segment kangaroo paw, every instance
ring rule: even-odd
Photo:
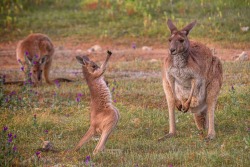
[[[176,100],[175,104],[178,110],[181,111],[182,109],[182,105],[180,101],[178,100]]]
[[[190,106],[190,103],[186,103],[182,106],[181,111],[185,113],[189,110]]]

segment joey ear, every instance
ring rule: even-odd
[[[84,65],[83,60],[83,58],[79,56],[76,56],[76,59],[78,62],[79,63],[83,65]]]
[[[83,60],[87,62],[90,61],[88,57],[86,56],[82,56]]]
[[[89,58],[86,56],[81,56],[83,57],[79,56],[76,56],[77,61],[81,64],[84,65],[85,65],[89,62]]]
[[[194,21],[193,22],[189,24],[180,31],[184,33],[185,33],[186,37],[188,35],[191,30],[196,24],[196,20]]]
[[[178,31],[176,27],[170,19],[168,19],[167,24],[169,29],[170,29],[171,33],[172,35],[174,31]]]

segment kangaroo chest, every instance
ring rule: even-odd
[[[180,86],[184,88],[185,89],[190,89],[191,87],[191,81],[195,76],[193,72],[190,68],[185,67],[181,68],[175,67],[171,67],[169,71],[169,73],[175,80],[175,84],[176,86]]]

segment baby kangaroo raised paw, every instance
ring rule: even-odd
[[[108,56],[111,56],[112,54],[112,52],[108,50],[107,52]]]
[[[169,133],[165,135],[164,136],[159,138],[158,141],[159,142],[166,140],[166,139],[174,137],[176,135],[173,133]]]

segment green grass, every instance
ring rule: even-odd
[[[117,86],[112,96],[116,101],[115,106],[120,110],[121,118],[116,129],[112,134],[106,144],[106,149],[111,149],[111,153],[107,152],[96,156],[91,156],[97,142],[91,141],[82,147],[79,152],[63,155],[62,152],[54,153],[42,153],[42,160],[36,162],[33,160],[29,165],[33,165],[37,166],[61,164],[65,166],[70,166],[74,165],[85,166],[84,160],[89,154],[91,157],[91,162],[96,166],[166,166],[170,165],[177,166],[235,166],[244,167],[250,165],[249,151],[250,143],[249,129],[250,124],[249,113],[250,107],[249,103],[250,91],[249,76],[250,62],[238,63],[223,63],[224,75],[224,83],[218,101],[215,119],[215,126],[217,134],[216,139],[210,142],[206,142],[198,134],[192,115],[190,113],[184,114],[176,111],[177,127],[178,133],[177,137],[169,139],[163,142],[157,142],[158,138],[168,131],[168,121],[167,106],[159,72],[161,63],[135,60],[128,62],[119,62],[115,64],[110,63],[109,67],[104,77],[109,81],[110,88]],[[64,151],[73,148],[89,127],[89,91],[87,85],[81,80],[71,83],[61,83],[60,87],[46,85],[36,88],[32,88],[33,91],[37,91],[39,95],[34,95],[28,91],[26,94],[20,94],[22,87],[14,85],[8,85],[3,87],[4,93],[3,99],[12,91],[19,92],[7,103],[2,100],[0,111],[0,127],[9,126],[8,132],[17,133],[16,144],[17,148],[22,160],[17,158],[14,162],[19,163],[35,154],[36,150],[41,147],[42,140],[49,140],[54,143],[55,148],[60,151]],[[80,103],[76,103],[76,97],[78,93],[83,93]],[[120,71],[126,71],[129,75],[121,75]],[[146,76],[135,74],[135,72],[142,72]],[[18,96],[23,97],[22,103],[18,100]],[[34,122],[34,114],[36,114],[36,122]],[[43,131],[48,130],[48,135]],[[234,90],[231,89],[233,84]]]
[[[245,47],[245,42],[249,43],[250,35],[250,31],[244,32],[239,28],[250,25],[249,16],[250,18],[250,2],[246,0],[211,0],[207,1],[199,0],[192,0],[188,1],[182,0],[177,1],[153,0],[142,1],[136,0],[131,0],[123,1],[113,0],[95,1],[77,0],[73,1],[67,0],[58,0],[54,1],[46,0],[37,0],[33,1],[29,0],[25,0],[14,3],[18,7],[9,7],[2,2],[3,8],[0,17],[0,24],[2,28],[0,29],[1,41],[15,40],[20,39],[32,32],[39,32],[47,34],[53,38],[58,40],[67,37],[73,38],[86,42],[95,39],[101,40],[110,39],[116,40],[123,39],[128,39],[149,38],[152,40],[165,41],[169,33],[166,24],[168,18],[173,19],[179,29],[195,19],[199,22],[192,33],[192,37],[209,39],[209,41],[220,41],[228,44],[235,43],[240,43]],[[97,2],[96,8],[92,6]]]

